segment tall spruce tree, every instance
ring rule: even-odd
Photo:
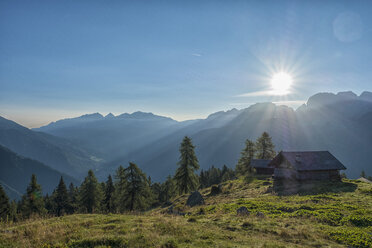
[[[102,197],[101,185],[98,182],[92,170],[88,170],[88,175],[84,180],[80,188],[79,196],[79,200],[80,206],[84,212],[92,213],[97,212],[99,212],[101,203]]]
[[[55,194],[54,200],[55,204],[55,214],[58,216],[60,216],[64,214],[69,212],[70,206],[70,204],[68,192],[62,176],[61,175],[60,181],[56,189]]]
[[[2,187],[0,183],[0,222],[2,221],[6,221],[9,219],[10,215],[10,206],[9,199]]]
[[[125,208],[131,211],[136,210],[143,210],[147,208],[151,203],[153,199],[151,192],[150,186],[145,174],[140,170],[136,164],[130,162],[128,167],[124,171],[124,175],[126,183],[126,186],[121,196],[122,198],[122,202],[125,204]]]
[[[107,212],[112,213],[115,211],[114,204],[114,194],[115,190],[113,182],[111,175],[109,175],[106,183],[104,201],[104,207]]]
[[[180,160],[178,163],[179,166],[174,177],[174,178],[179,194],[187,193],[191,191],[196,189],[198,184],[198,178],[194,171],[199,170],[199,163],[194,151],[195,147],[193,146],[192,141],[189,137],[185,136],[182,142],[179,150],[180,152]]]
[[[272,141],[272,139],[267,132],[263,132],[261,136],[257,139],[256,143],[257,157],[260,159],[270,159],[274,158],[276,153],[274,149],[275,149],[275,147]]]
[[[256,152],[255,143],[252,141],[248,139],[245,142],[245,147],[241,152],[241,156],[236,166],[236,173],[241,176],[243,176],[253,172],[253,168],[251,166],[251,160],[253,159]]]
[[[26,217],[28,217],[35,214],[38,215],[43,215],[47,212],[44,206],[44,199],[43,199],[41,186],[37,183],[37,179],[35,174],[32,174],[30,183],[28,187],[27,188],[26,195],[23,196],[21,206],[22,214]]]

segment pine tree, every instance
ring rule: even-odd
[[[104,207],[107,212],[112,213],[115,211],[114,204],[114,192],[115,190],[113,182],[111,175],[109,175],[106,183],[104,201]]]
[[[253,172],[253,168],[250,166],[251,162],[252,158],[253,159],[256,152],[255,145],[251,140],[247,139],[245,142],[245,147],[241,152],[241,156],[236,166],[236,173],[241,176],[246,175]]]
[[[96,178],[92,170],[88,170],[88,175],[84,180],[80,188],[79,196],[79,200],[80,206],[81,207],[83,211],[85,211],[89,213],[99,212],[102,198],[102,194],[101,187]]]
[[[199,169],[198,159],[197,158],[194,151],[195,147],[194,147],[190,138],[185,136],[182,142],[179,150],[180,152],[180,160],[178,163],[179,166],[174,177],[175,181],[179,194],[187,193],[191,191],[196,189],[198,184],[198,179],[195,171]]]
[[[125,171],[124,167],[120,165],[116,171],[115,176],[114,175],[115,181],[114,187],[115,189],[114,194],[114,198],[113,202],[114,204],[114,209],[116,209],[121,212],[125,211],[125,204],[126,206],[125,200],[122,196],[124,191],[125,191],[127,183],[125,175]]]
[[[174,181],[170,175],[169,175],[166,180],[162,185],[162,198],[161,196],[162,202],[167,203],[176,195],[176,189]]]
[[[60,181],[56,189],[55,194],[54,200],[56,208],[55,209],[55,214],[58,216],[60,216],[64,214],[69,212],[70,206],[69,197],[66,186],[64,182],[63,178],[61,175]]]
[[[162,191],[162,184],[158,183],[153,183],[150,187],[153,195],[154,201],[152,203],[152,207],[160,206],[159,205],[163,203],[162,196],[163,192]]]
[[[145,174],[140,170],[136,164],[130,162],[128,167],[124,171],[124,176],[127,183],[125,188],[121,196],[122,200],[125,204],[125,208],[131,211],[136,210],[143,210],[147,208],[151,203],[153,199],[149,185],[149,181],[147,179]]]
[[[221,177],[221,182],[224,182],[229,180],[233,180],[235,178],[235,174],[233,169],[228,168],[226,165],[224,165],[222,170]]]
[[[0,222],[3,221],[8,221],[8,220],[10,216],[10,206],[9,199],[2,187],[0,183]]]
[[[78,191],[77,187],[75,187],[73,183],[70,183],[68,193],[69,206],[68,213],[71,214],[72,214],[77,211],[78,207]]]
[[[18,211],[17,206],[17,202],[14,200],[13,199],[10,203],[10,209],[9,214],[10,218],[9,219],[13,221],[17,221],[18,220],[18,216],[17,211]]]
[[[364,170],[362,170],[360,176],[360,177],[365,178],[366,178],[366,174]]]
[[[37,182],[37,180],[36,175],[32,174],[30,183],[28,187],[27,188],[26,195],[23,196],[22,201],[22,205],[21,209],[24,216],[29,217],[34,214],[38,215],[42,215],[46,213],[46,210],[44,206],[44,200],[42,196],[42,191],[41,187]]]
[[[138,168],[136,164],[132,163],[129,163],[129,167],[125,169],[125,178],[127,182],[127,186],[124,192],[123,197],[127,202],[127,207],[130,211],[137,210],[142,210],[147,208],[151,203],[152,197],[151,192],[148,181],[145,174]]]
[[[257,157],[260,159],[270,159],[274,158],[276,153],[275,152],[274,148],[275,148],[274,144],[272,143],[272,139],[267,132],[265,132],[257,139],[256,143]]]
[[[208,173],[203,170],[201,170],[199,178],[200,188],[201,189],[208,187],[209,184]]]
[[[222,174],[220,169],[219,168],[215,168],[212,164],[212,166],[208,171],[209,182],[208,185],[209,183],[208,187],[209,186],[216,184],[219,184],[221,181],[221,176]]]
[[[50,197],[49,194],[46,194],[44,198],[45,209],[46,209],[49,214],[55,214],[56,210],[55,211],[56,207],[55,205],[54,197],[56,193],[55,191],[55,189]]]

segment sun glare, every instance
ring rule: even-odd
[[[289,93],[290,88],[292,84],[292,78],[288,73],[284,72],[280,72],[275,74],[274,74],[271,80],[271,86],[274,94],[281,95],[283,95]]]

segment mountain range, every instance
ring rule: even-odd
[[[63,119],[33,130],[27,129],[12,121],[0,117],[0,144],[23,156],[38,160],[52,168],[81,180],[89,168],[93,168],[102,181],[120,165],[127,166],[129,160],[135,162],[155,181],[163,180],[168,174],[172,174],[177,167],[179,143],[186,134],[192,138],[201,167],[208,168],[213,165],[219,167],[225,165],[235,167],[246,138],[254,140],[266,130],[272,137],[277,150],[328,150],[338,158],[347,168],[346,173],[349,177],[357,178],[362,170],[371,176],[370,154],[372,150],[372,93],[367,91],[358,96],[351,91],[336,93],[319,93],[310,97],[307,102],[296,110],[286,106],[278,106],[272,103],[257,103],[245,109],[238,110],[220,111],[202,119],[179,122],[170,118],[142,112],[126,113],[116,116],[109,114],[105,116],[98,113],[84,115],[76,118]]]
[[[31,179],[31,174],[36,174],[37,176],[38,183],[42,185],[43,193],[50,193],[54,190],[58,183],[61,176],[64,178],[66,184],[74,183],[76,185],[80,182],[65,174],[59,172],[35,160],[23,157],[16,154],[10,150],[0,145],[0,159],[1,163],[0,170],[0,182],[9,197],[13,199],[20,199],[22,195],[26,192],[26,189]]]

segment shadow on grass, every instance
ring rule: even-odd
[[[291,195],[295,194],[304,195],[314,195],[328,193],[353,192],[358,188],[356,183],[337,181],[324,182],[318,181],[305,181],[283,180],[274,180],[273,187],[269,189],[274,193],[278,195]]]

